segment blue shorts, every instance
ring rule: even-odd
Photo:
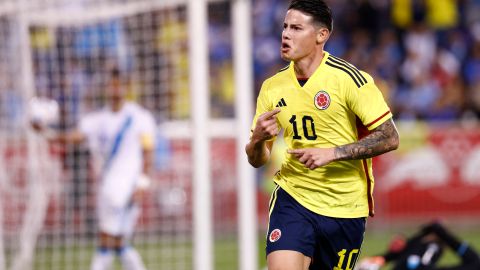
[[[336,269],[353,269],[356,261],[359,256],[361,245],[364,237],[366,218],[335,218],[320,215],[311,211],[300,205],[297,201],[281,188],[277,186],[272,195],[269,209],[270,213],[269,226],[267,236],[266,255],[277,250],[294,250],[312,258],[312,263],[309,269]]]

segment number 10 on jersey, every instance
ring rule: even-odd
[[[308,140],[316,140],[317,138],[314,121],[312,117],[308,115],[304,115],[301,120],[303,132],[303,136]],[[298,140],[302,139],[302,137],[299,133],[297,125],[297,115],[292,115],[292,116],[289,121],[292,125],[294,136],[293,134],[293,139],[297,139]]]
[[[351,270],[353,269],[353,265],[356,260],[356,258],[352,258],[356,255],[358,256],[359,249],[353,249],[349,252],[348,259],[346,266],[346,268],[342,268],[342,267],[344,263],[347,251],[346,249],[342,249],[339,253],[338,251],[339,259],[338,265],[332,270]]]

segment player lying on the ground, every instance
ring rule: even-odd
[[[410,238],[406,239],[400,236],[395,237],[390,244],[389,249],[384,255],[369,257],[365,258],[360,261],[356,270],[377,270],[389,263],[393,264],[393,270],[408,270],[412,269],[419,270],[480,270],[480,255],[474,250],[467,243],[460,240],[439,223],[434,222],[425,226],[416,234]],[[443,253],[444,247],[449,247],[461,259],[458,265],[441,267],[436,265]]]

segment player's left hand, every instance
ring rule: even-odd
[[[384,264],[385,266],[385,260],[383,257],[379,256],[376,256],[372,257],[368,257],[363,259],[359,262],[355,268],[355,270],[379,270]]]
[[[132,196],[132,202],[137,204],[141,204],[142,201],[145,196],[145,194],[150,187],[151,183],[150,179],[147,175],[143,174],[142,174],[137,181],[135,188],[136,186],[136,188]]]
[[[293,155],[302,163],[308,168],[312,170],[330,163],[334,160],[334,148],[305,148],[301,149],[290,149],[286,152]]]
[[[133,194],[132,197],[132,202],[137,205],[141,205],[142,201],[145,196],[146,191],[142,189],[136,189]]]

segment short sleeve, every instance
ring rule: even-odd
[[[370,130],[374,129],[392,117],[392,114],[381,92],[375,84],[372,77],[363,71],[362,74],[368,82],[359,88],[353,83],[349,86],[346,87],[346,100],[349,107],[361,121],[365,127],[366,127]]]
[[[100,114],[98,113],[89,113],[80,119],[78,126],[78,130],[82,133],[89,137],[93,136],[99,129]]]
[[[144,110],[142,114],[142,119],[140,122],[140,136],[142,147],[145,149],[153,149],[155,145],[155,132],[156,126],[155,121],[153,115],[149,112],[150,111]]]
[[[259,117],[259,116],[268,111],[273,110],[268,94],[268,80],[262,84],[262,85],[261,89],[257,98],[256,109],[255,115],[251,126],[250,135],[252,134],[254,129],[255,129],[256,123]]]

